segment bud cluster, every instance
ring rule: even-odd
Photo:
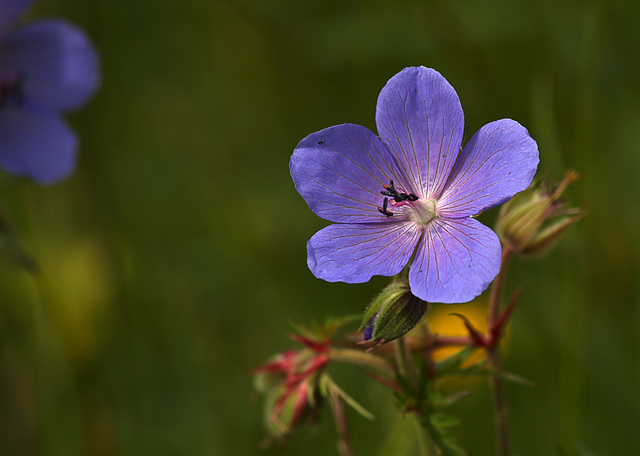
[[[268,362],[255,370],[255,385],[257,390],[267,395],[267,407],[266,426],[272,435],[279,437],[284,437],[306,416],[312,417],[317,410],[317,403],[319,399],[318,386],[320,375],[328,363],[328,345],[300,336],[293,335],[292,338],[302,343],[304,348],[287,350],[277,355]]]

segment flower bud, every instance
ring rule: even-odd
[[[291,335],[293,339],[303,343],[303,348],[286,350],[273,357],[265,364],[254,370],[254,383],[257,390],[266,396],[265,411],[265,426],[270,434],[278,439],[286,436],[307,417],[313,418],[317,412],[319,396],[318,387],[319,380],[329,360],[327,355],[328,349],[328,341],[317,341],[303,336]]]
[[[577,172],[569,171],[561,183],[554,189],[550,189],[546,182],[541,182],[538,186],[533,185],[510,200],[502,206],[499,215],[496,230],[502,242],[522,256],[541,256],[548,252],[556,239],[570,226],[576,222],[587,213],[583,208],[567,208],[560,197],[569,184],[578,178]]]
[[[406,281],[396,281],[387,286],[372,302],[366,311],[361,326],[364,330],[364,340],[387,342],[402,337],[420,322],[428,310],[428,303],[419,299],[411,293],[409,285]]]

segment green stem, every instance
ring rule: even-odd
[[[437,454],[433,448],[433,445],[427,430],[422,424],[420,415],[414,413],[413,416],[418,439],[418,443],[419,453],[422,456],[432,456]]]
[[[396,347],[396,355],[398,362],[398,370],[400,375],[405,375],[408,380],[413,386],[417,397],[422,397],[424,392],[419,390],[418,375],[416,371],[417,367],[413,364],[411,354],[406,346],[404,338],[400,338],[395,341]],[[420,456],[430,456],[438,454],[431,438],[427,427],[423,421],[429,418],[416,411],[412,413],[414,422],[416,428],[419,452]]]
[[[400,338],[395,341],[396,356],[398,365],[398,370],[401,375],[405,375],[411,384],[417,389],[418,384],[417,375],[415,371],[415,367],[412,363],[411,356],[405,342],[404,338]]]
[[[508,456],[511,454],[510,447],[510,429],[508,417],[508,411],[504,394],[503,382],[497,374],[490,377],[490,384],[492,392],[494,407],[494,418],[496,429],[496,439],[497,449],[496,454],[499,456]],[[497,345],[488,350],[487,354],[490,367],[497,373],[501,369],[500,360],[500,353],[499,346]]]
[[[490,383],[492,394],[494,407],[494,417],[496,428],[496,439],[497,449],[496,454],[499,456],[508,456],[511,454],[510,445],[510,430],[508,418],[508,411],[504,394],[504,390],[502,380],[498,375],[493,375],[490,379]],[[507,245],[503,248],[501,268],[492,286],[490,293],[488,324],[491,331],[500,314],[502,290],[508,262],[512,253],[511,249]],[[489,367],[495,372],[499,372],[501,368],[500,355],[500,341],[496,340],[492,346],[487,349],[487,354]]]

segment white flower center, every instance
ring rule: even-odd
[[[413,221],[421,225],[427,225],[430,221],[436,217],[436,207],[435,200],[424,200],[420,199],[411,203],[411,207],[413,210],[411,217]]]

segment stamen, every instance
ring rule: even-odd
[[[419,199],[417,196],[412,193],[407,194],[406,192],[399,191],[395,188],[393,180],[390,180],[390,185],[383,184],[384,191],[381,191],[381,194],[393,198],[394,203],[399,203],[406,200],[411,201],[415,201]]]
[[[382,207],[378,207],[378,211],[388,217],[395,215],[386,208],[388,208],[389,198],[385,197],[383,201],[383,205]]]

